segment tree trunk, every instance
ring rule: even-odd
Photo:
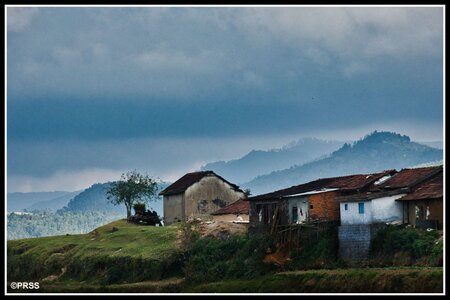
[[[128,220],[131,216],[131,205],[127,205],[126,203],[127,214],[127,218]]]

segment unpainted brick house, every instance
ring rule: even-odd
[[[158,194],[163,196],[164,212],[164,221],[167,226],[175,222],[191,220],[198,218],[204,220],[212,219],[211,214],[217,210],[246,197],[245,193],[236,185],[226,180],[212,171],[201,171],[186,174]]]

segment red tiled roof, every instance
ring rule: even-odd
[[[400,200],[411,200],[432,199],[443,198],[443,172],[441,172],[436,175],[430,179],[420,184],[415,188],[413,192],[399,199]]]
[[[197,172],[187,173],[175,182],[159,193],[159,195],[170,195],[182,193],[189,187],[193,184],[199,181],[206,176],[215,176],[232,186],[235,191],[243,192],[238,186],[234,184],[229,182],[220,176],[216,174],[212,171],[201,171]]]
[[[253,197],[249,197],[248,200],[257,200],[278,198],[284,196],[307,192],[309,191],[320,190],[326,188],[337,188],[341,190],[358,190],[363,188],[367,186],[386,175],[391,175],[395,173],[395,170],[387,170],[379,173],[367,174],[360,174],[320,179],[288,188],[265,194],[259,195]]]
[[[239,200],[227,206],[220,209],[213,213],[211,214],[215,215],[232,214],[249,214],[249,202],[242,199]]]
[[[394,189],[406,187],[412,187],[417,184],[425,180],[439,172],[443,170],[443,166],[437,166],[433,167],[429,167],[410,169],[403,169],[393,176],[388,180],[378,187],[388,189]]]

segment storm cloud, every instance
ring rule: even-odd
[[[231,159],[252,149],[278,147],[281,143],[304,136],[333,137],[339,132],[343,141],[366,129],[387,129],[410,135],[417,140],[442,140],[443,106],[443,7],[153,7],[142,7],[7,7],[7,101],[8,185],[12,190],[28,189],[35,190],[39,184],[47,187],[67,184],[54,181],[58,174],[97,174],[101,181],[133,167],[144,169],[164,179],[173,179],[209,160]]]

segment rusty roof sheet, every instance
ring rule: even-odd
[[[233,214],[249,214],[249,202],[242,199],[239,200],[231,204],[220,209],[213,213],[211,214],[214,215]]]
[[[369,185],[384,176],[393,174],[397,171],[393,170],[387,170],[379,173],[365,174],[360,174],[320,179],[288,188],[265,194],[249,197],[248,200],[257,200],[272,199],[290,195],[302,193],[310,191],[332,188],[337,188],[341,190],[358,190],[363,188]]]
[[[413,200],[432,199],[443,198],[443,172],[441,172],[436,175],[420,184],[409,194],[399,199],[402,201]]]
[[[189,187],[195,183],[199,181],[206,176],[215,176],[232,186],[235,191],[243,192],[238,186],[226,180],[222,177],[216,174],[212,171],[201,171],[197,172],[187,173],[175,182],[159,193],[159,195],[172,195],[182,193]]]
[[[388,180],[379,186],[380,188],[389,189],[394,189],[406,187],[412,187],[427,179],[443,170],[443,166],[435,166],[431,167],[408,169],[403,169],[393,176]]]

